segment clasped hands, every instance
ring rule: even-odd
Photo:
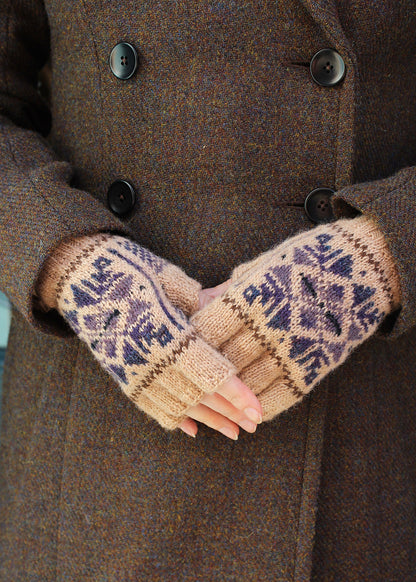
[[[237,376],[233,376],[212,393],[205,394],[201,401],[187,412],[188,416],[181,423],[179,428],[190,436],[195,437],[198,431],[197,420],[202,423],[236,441],[239,434],[239,427],[250,433],[255,433],[258,424],[262,421],[262,408],[260,402],[249,387],[240,380]],[[215,287],[201,290],[199,294],[199,309],[201,310],[225,292],[231,284],[231,279]]]
[[[297,403],[329,373],[343,363],[353,349],[373,334],[385,316],[400,307],[400,284],[396,267],[389,253],[383,236],[373,222],[361,217],[321,226],[287,240],[253,260],[234,269],[230,280],[214,288],[200,291],[200,285],[178,268],[129,240],[113,235],[95,235],[72,242],[69,249],[76,259],[60,269],[55,267],[66,262],[57,260],[49,271],[56,274],[50,306],[57,309],[107,372],[112,376],[135,405],[170,430],[177,428],[192,436],[196,435],[199,421],[235,441],[241,428],[252,434],[262,420],[268,421]]]

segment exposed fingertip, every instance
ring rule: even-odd
[[[248,420],[243,420],[239,422],[240,427],[244,429],[246,432],[253,433],[255,432],[257,428],[257,424],[252,422]]]
[[[196,436],[196,434],[195,434],[189,430],[182,428],[180,429],[187,435],[193,438],[197,437]]]
[[[238,433],[232,429],[228,428],[229,427],[225,427],[218,430],[225,436],[235,441],[239,440],[238,439]]]
[[[192,424],[187,424],[186,421],[179,427],[185,434],[193,438],[195,438],[198,430],[197,426],[195,426]]]
[[[249,407],[243,410],[246,417],[253,422],[259,425],[262,421],[262,416],[260,412],[253,408]]]

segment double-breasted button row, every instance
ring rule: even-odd
[[[344,79],[346,70],[344,61],[339,53],[332,49],[324,49],[317,52],[310,61],[310,72],[313,79],[317,84],[326,87],[332,87],[338,84]],[[334,217],[330,199],[334,193],[334,189],[323,187],[312,190],[307,196],[304,203],[305,213],[311,221],[317,224],[322,224],[332,221]]]
[[[341,82],[345,75],[345,64],[340,54],[332,49],[324,49],[317,52],[312,58],[310,64],[310,72],[314,81],[321,86],[330,87],[334,86]],[[121,42],[114,47],[110,55],[110,67],[113,74],[119,79],[126,80],[133,76],[138,66],[138,55],[136,50],[130,43]],[[334,218],[330,202],[330,198],[334,192],[331,188],[316,188],[308,194],[305,200],[304,207],[306,214],[310,220],[318,224],[328,222]],[[124,180],[117,180],[108,188],[107,199],[110,209],[119,216],[124,216],[132,211],[136,202],[136,195],[134,189],[130,183]]]
[[[336,51],[332,49],[322,49],[313,56],[310,63],[310,72],[313,79],[316,83],[322,86],[331,87],[336,85],[342,81],[345,75],[345,64],[340,54]],[[112,49],[109,61],[111,70],[116,77],[123,80],[127,80],[133,76],[138,66],[138,54],[134,46],[126,42],[120,42]]]
[[[320,187],[311,191],[306,198],[304,204],[305,213],[312,222],[319,224],[330,222],[334,217],[330,201],[330,199],[334,192],[331,188]],[[132,185],[127,180],[116,180],[110,186],[107,193],[107,200],[109,208],[117,215],[122,217],[130,213],[136,205],[136,194]]]

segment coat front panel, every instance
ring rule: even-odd
[[[307,11],[295,2],[198,3],[144,2],[137,11],[133,2],[124,4],[130,22],[120,19],[118,8],[108,2],[98,6],[89,0],[75,6],[50,7],[54,61],[54,89],[52,142],[60,154],[74,164],[77,186],[88,190],[104,201],[109,184],[119,177],[131,181],[138,192],[140,205],[129,219],[134,233],[146,246],[182,265],[189,272],[209,285],[223,280],[232,266],[310,225],[301,205],[309,192],[319,186],[334,187],[340,87],[322,88],[312,81],[308,67],[309,58],[327,44],[324,36]],[[127,82],[114,78],[108,60],[112,49],[119,41],[130,42],[139,52],[139,69]],[[74,37],[70,52],[61,29],[68,22]]]
[[[411,2],[339,2],[303,0],[284,2],[127,2],[121,4],[92,0],[70,3],[46,1],[51,34],[53,128],[49,140],[60,157],[74,166],[74,184],[106,205],[107,188],[116,178],[128,179],[138,191],[139,205],[124,220],[137,240],[180,265],[207,285],[222,281],[233,266],[297,232],[313,226],[303,211],[303,200],[311,189],[389,175],[415,159],[415,110],[409,104],[416,78],[413,54],[415,12]],[[315,570],[316,579],[369,580],[379,581],[387,562],[374,560],[372,543],[382,549],[384,532],[396,558],[389,567],[393,577],[411,571],[412,531],[410,525],[414,511],[414,433],[408,411],[414,410],[414,390],[407,390],[404,404],[400,383],[413,387],[415,357],[409,363],[405,345],[415,345],[411,332],[404,342],[381,348],[372,340],[298,407],[233,444],[202,428],[195,443],[176,433],[166,434],[132,406],[76,340],[57,340],[31,330],[20,315],[15,314],[8,357],[2,442],[4,475],[2,484],[3,578],[42,580],[229,580],[309,580],[322,446],[326,389],[330,392],[330,415],[326,430],[324,475]],[[344,82],[332,88],[318,86],[310,77],[308,62],[318,50],[330,46],[340,52],[348,66]],[[114,78],[107,63],[112,49],[120,40],[132,43],[139,50],[139,69],[128,82]],[[385,459],[397,461],[390,471],[379,469]],[[405,417],[410,436],[408,442],[400,418]],[[378,374],[380,352],[387,363]],[[348,567],[349,558],[358,564],[356,571]],[[376,399],[385,393],[388,407]],[[90,218],[85,210],[84,223],[87,232]]]
[[[315,53],[328,45],[328,30],[313,19],[304,2],[229,3],[207,2],[184,4],[170,2],[123,3],[127,22],[114,4],[85,1],[72,6],[48,5],[52,34],[54,73],[53,129],[51,139],[55,149],[75,166],[75,183],[105,201],[107,189],[116,178],[128,179],[137,190],[140,206],[129,219],[135,235],[148,247],[182,265],[190,273],[209,285],[222,281],[231,267],[311,224],[301,208],[308,193],[318,186],[336,188],[338,175],[350,172],[344,167],[354,160],[350,176],[363,180],[385,176],[414,161],[416,148],[411,130],[414,113],[395,91],[397,76],[408,78],[407,86],[416,86],[413,78],[414,42],[410,33],[416,17],[410,3],[375,5],[361,2],[341,3],[334,8],[343,34],[338,49],[348,65],[345,83],[332,88],[318,86],[312,79],[307,66]],[[126,82],[115,78],[108,67],[112,48],[120,41],[130,42],[139,52],[139,66],[135,75]],[[339,125],[340,103],[354,78],[357,109],[342,109],[343,123],[354,129],[351,158],[339,160],[348,138]],[[409,122],[400,121],[398,131],[387,130],[396,124],[396,110],[403,111]],[[390,146],[380,152],[381,139]],[[402,21],[407,29],[400,31]]]
[[[275,581],[297,580],[295,571],[308,572],[311,558],[311,501],[316,495],[315,485],[308,482],[308,490],[304,491],[304,480],[319,453],[319,440],[310,436],[322,420],[325,391],[312,403],[307,400],[291,414],[261,426],[257,435],[242,435],[236,444],[201,426],[197,439],[191,440],[180,432],[166,432],[134,407],[76,339],[56,341],[28,328],[21,317],[15,314],[8,359],[14,362],[23,349],[27,357],[19,366],[9,367],[2,413],[10,420],[3,425],[3,466],[7,467],[0,490],[0,507],[9,509],[2,514],[0,545],[2,552],[0,580],[85,581],[163,581],[230,580],[267,581],[272,571]],[[42,359],[35,368],[29,361],[40,351]],[[307,507],[303,517],[301,509],[305,502]],[[18,341],[24,333],[25,342]]]
[[[355,0],[349,2],[337,2],[340,23],[356,60],[356,91],[355,95],[353,181],[360,182],[375,180],[393,175],[400,168],[416,165],[415,107],[416,89],[414,79],[416,68],[416,38],[412,32],[416,25],[416,10],[414,2],[410,0],[395,3],[387,0],[379,2],[363,2]]]

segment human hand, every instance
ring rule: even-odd
[[[199,311],[205,307],[210,303],[216,298],[222,295],[228,288],[231,284],[231,279],[229,279],[215,287],[202,289],[199,292]]]
[[[188,418],[184,419],[179,427],[187,434],[191,436],[196,436],[198,427],[195,421],[201,422],[234,440],[238,439],[239,427],[251,433],[256,431],[257,425],[262,419],[262,412],[260,403],[253,393],[237,376],[233,376],[213,393],[205,395],[198,405],[188,411]],[[213,288],[202,289],[199,294],[199,309],[203,308],[226,291],[231,283],[230,279]]]
[[[262,420],[262,411],[260,403],[254,394],[237,376],[233,376],[212,393],[205,394],[198,404],[187,411],[187,418],[183,420],[179,426],[185,433],[191,436],[196,436],[198,429],[196,421],[200,422],[232,439],[237,440],[239,433],[239,427],[250,433],[254,433],[258,425]]]
[[[384,317],[399,306],[400,287],[397,272],[383,236],[369,219],[362,217],[351,220],[344,220],[321,226],[292,238],[239,269],[228,289],[191,318],[192,323],[200,335],[237,367],[239,377],[258,397],[263,409],[264,420],[268,420],[295,404],[331,371],[344,362],[353,349],[374,333]]]
[[[183,430],[194,436],[197,431],[196,420],[222,432],[231,438],[236,438],[240,426],[252,432],[261,416],[261,407],[249,389],[233,375],[235,368],[215,350],[197,337],[185,316],[198,310],[201,285],[186,275],[182,270],[150,252],[133,241],[121,237],[98,235],[63,242],[49,259],[38,282],[37,292],[45,309],[57,309],[107,372],[114,378],[128,397],[140,408],[158,421],[162,426],[171,429],[183,423]],[[220,290],[207,290],[202,295],[216,296]]]
[[[51,293],[56,299],[56,307],[81,340],[85,342],[102,367],[113,377],[127,396],[141,409],[169,429],[177,428],[188,417],[188,412],[209,426],[234,429],[234,421],[242,425],[244,414],[241,409],[253,407],[260,413],[260,406],[249,390],[241,396],[241,382],[234,377],[236,370],[221,354],[199,338],[182,311],[176,308],[170,298],[178,284],[177,277],[164,277],[163,284],[160,279],[167,267],[163,262],[159,265],[158,258],[131,241],[120,237],[108,235],[96,235],[75,241],[65,252],[70,260],[58,262],[56,285]],[[221,411],[225,411],[233,419],[218,427]],[[185,429],[195,428],[187,422]]]

